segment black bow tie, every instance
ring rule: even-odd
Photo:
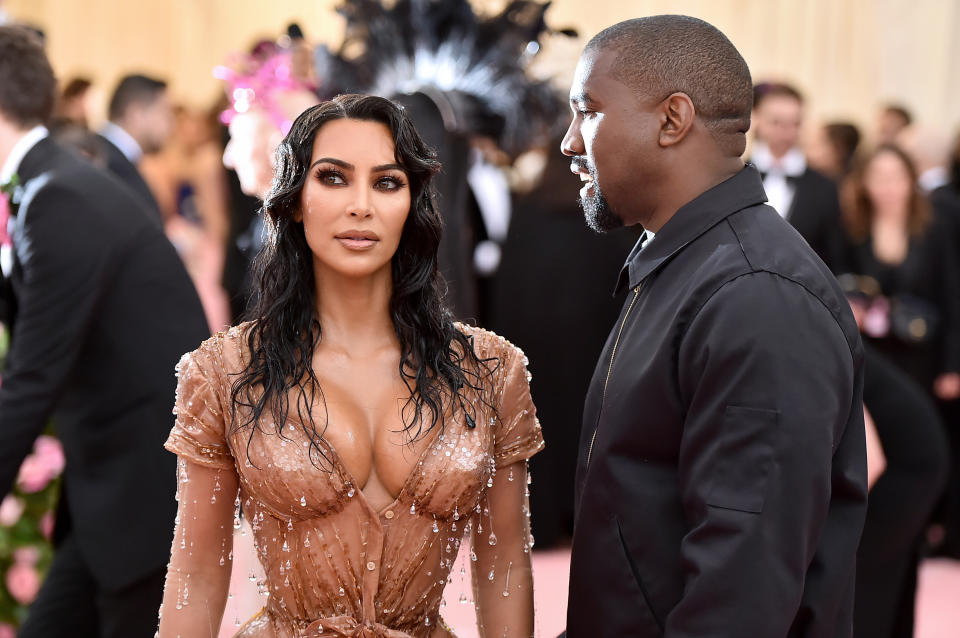
[[[790,175],[784,175],[787,182],[790,186],[795,187],[800,179],[800,176]],[[765,171],[760,171],[761,180],[765,181],[769,173]]]

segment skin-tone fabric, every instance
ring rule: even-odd
[[[469,428],[460,408],[429,433],[430,441],[393,503],[376,512],[332,446],[324,440],[319,444],[325,458],[308,459],[306,435],[293,414],[278,437],[270,423],[251,437],[249,428],[234,429],[230,423],[244,423],[244,407],[231,414],[230,389],[236,373],[244,367],[248,354],[245,323],[209,340],[178,365],[177,419],[166,446],[179,456],[179,509],[162,618],[175,636],[216,636],[225,600],[200,599],[191,595],[199,583],[218,582],[225,599],[232,561],[232,537],[241,513],[250,521],[259,559],[266,573],[264,608],[237,631],[236,637],[340,637],[394,638],[452,636],[439,614],[442,595],[463,538],[469,537],[478,621],[483,636],[529,636],[533,635],[527,459],[542,448],[543,441],[531,397],[523,352],[495,334],[458,324],[472,340],[479,359],[489,359],[490,373],[481,377],[486,400],[471,392],[467,406],[475,415],[476,428]],[[313,406],[318,431],[324,427],[324,406]]]

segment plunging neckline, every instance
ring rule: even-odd
[[[334,463],[345,482],[351,486],[367,508],[376,514],[378,518],[387,511],[396,507],[416,476],[427,456],[441,439],[442,431],[433,436],[433,440],[424,448],[403,483],[395,498],[388,504],[379,510],[375,509],[370,503],[359,483],[352,474],[335,447],[325,438],[321,437],[325,447],[331,454]],[[375,468],[375,460],[372,456],[371,463]]]

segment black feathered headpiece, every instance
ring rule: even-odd
[[[321,91],[327,98],[342,92],[365,92],[389,97],[421,91],[431,97],[442,113],[446,127],[459,133],[492,137],[506,153],[515,154],[525,150],[542,135],[548,134],[564,112],[565,104],[548,82],[528,77],[527,66],[540,49],[540,39],[546,32],[574,36],[575,30],[550,31],[543,18],[550,4],[526,0],[511,0],[500,14],[485,18],[476,15],[468,0],[398,0],[389,8],[379,0],[348,0],[337,9],[347,20],[344,42],[336,53],[323,46],[315,50],[316,72],[321,79]]]

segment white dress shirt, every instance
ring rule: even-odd
[[[17,172],[23,159],[34,146],[48,135],[48,130],[41,125],[31,129],[14,145],[0,169],[0,184],[6,184]],[[0,248],[0,270],[4,277],[9,277],[12,271],[13,263],[13,247],[5,242]],[[16,219],[11,215],[7,220],[7,236],[12,238]]]
[[[791,148],[781,159],[774,158],[768,146],[764,142],[756,141],[751,152],[750,162],[764,175],[763,184],[770,205],[785,219],[789,218],[790,210],[795,193],[796,187],[788,182],[788,177],[798,178],[806,171],[807,166],[804,154],[799,148]]]
[[[46,127],[39,125],[31,129],[14,145],[0,169],[0,184],[6,184],[18,170],[23,159],[30,150],[41,140],[48,136],[48,131]]]
[[[143,155],[142,149],[138,143],[130,134],[117,124],[108,121],[101,129],[100,134],[109,141],[121,151],[131,163],[136,164]]]

